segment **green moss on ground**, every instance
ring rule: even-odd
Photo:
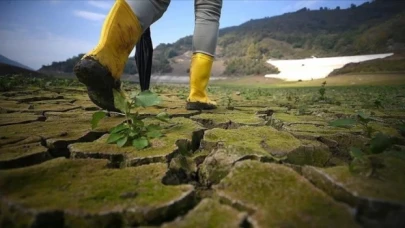
[[[94,103],[89,100],[85,99],[87,100],[79,99],[72,103],[75,105],[81,107],[81,109],[91,109],[96,110],[101,109],[94,104]]]
[[[329,148],[324,144],[314,140],[301,140],[302,146],[301,144],[300,148],[291,153],[288,154],[286,162],[297,165],[308,165],[319,166],[321,167],[326,165],[330,158],[331,158],[332,154],[329,150]]]
[[[395,206],[400,203],[404,204],[403,164],[397,160],[385,159],[375,173],[378,177],[371,180],[356,176],[350,176],[346,165],[351,159],[348,152],[352,146],[364,149],[370,139],[362,136],[363,130],[359,124],[351,130],[328,126],[328,122],[335,119],[351,117],[361,109],[382,121],[369,123],[374,129],[393,136],[400,136],[395,128],[402,124],[404,113],[401,107],[405,87],[358,87],[354,90],[346,87],[326,87],[327,102],[318,100],[320,80],[314,88],[275,88],[269,89],[224,88],[214,87],[209,89],[210,96],[220,104],[217,110],[207,110],[203,112],[185,110],[186,86],[155,86],[162,99],[162,103],[156,107],[136,109],[145,117],[165,111],[172,117],[192,115],[192,119],[178,118],[171,119],[171,123],[162,123],[166,136],[152,140],[152,146],[143,150],[137,150],[131,146],[122,148],[106,144],[107,134],[95,141],[91,142],[126,119],[115,114],[100,121],[99,126],[91,131],[91,116],[98,109],[88,98],[85,89],[65,88],[50,88],[3,93],[0,97],[0,124],[16,124],[0,127],[0,163],[26,159],[41,151],[39,142],[45,140],[49,148],[65,148],[69,143],[73,160],[60,159],[44,162],[25,168],[0,171],[0,190],[1,194],[0,227],[12,227],[14,222],[27,228],[41,219],[28,213],[23,213],[21,209],[34,208],[33,213],[42,213],[44,209],[55,212],[42,215],[48,223],[61,219],[54,227],[98,227],[152,225],[159,225],[164,221],[170,221],[167,226],[185,227],[208,226],[235,227],[240,225],[241,213],[232,209],[239,208],[251,213],[249,219],[255,227],[302,227],[306,226],[327,227],[349,227],[356,226],[346,208],[336,202],[341,201],[354,205],[363,204],[358,211],[375,215],[374,210],[389,211],[388,201]],[[192,207],[184,208],[191,200],[182,201],[184,194],[189,194],[193,187],[183,185],[175,186],[176,177],[179,184],[199,179],[200,184],[220,184],[215,188],[223,203],[231,203],[233,208],[224,205],[210,199],[204,200],[184,217],[175,218]],[[258,111],[269,110],[274,111],[272,124],[283,132],[267,126],[240,127],[244,125],[266,125]],[[191,143],[195,151],[203,129],[202,124],[206,127],[228,128],[207,130],[201,148],[195,153],[190,153]],[[312,171],[311,179],[317,188],[285,166],[293,168],[298,172],[308,176],[308,170]],[[231,93],[233,110],[226,108],[226,102],[218,101]],[[133,166],[137,168],[108,169],[112,163]],[[385,109],[376,109],[372,104],[379,95]],[[259,160],[263,162],[282,161],[285,165],[263,164],[245,159]],[[43,113],[48,119],[42,123],[34,119]],[[309,167],[305,165],[321,167],[332,165],[340,166],[326,169]],[[151,118],[146,118],[145,123],[157,123]],[[96,160],[81,160],[86,157],[99,158]],[[332,200],[325,192],[337,199]],[[66,214],[57,213],[58,208]],[[23,207],[10,207],[11,204]],[[59,149],[52,149],[52,154]]]
[[[390,202],[397,202],[405,205],[405,161],[394,157],[387,157],[383,154],[378,156],[381,161],[381,168],[377,169],[375,175],[378,177],[370,178],[351,174],[348,167],[349,166],[340,166],[322,169],[318,168],[306,167],[304,173],[310,180],[314,180],[317,185],[337,198],[344,198],[344,192],[334,189],[338,186],[353,195],[345,200],[349,202],[347,203],[356,204],[356,197],[374,200],[380,200]]]
[[[25,104],[28,106],[22,106],[22,108],[15,109],[13,108],[8,110],[13,111],[22,112],[37,113],[39,114],[45,112],[64,112],[77,109],[80,109],[80,106],[75,105],[70,103],[60,103],[54,104],[50,103],[47,103],[43,104]]]
[[[123,208],[135,202],[137,206],[153,206],[173,199],[173,197],[181,193],[181,189],[189,189],[189,187],[182,186],[174,187],[167,187],[160,184],[160,179],[166,171],[166,166],[161,164],[147,165],[139,168],[115,169],[107,169],[105,160],[76,160],[56,159],[37,166],[22,169],[7,171],[0,171],[0,176],[2,193],[10,199],[18,201],[25,207],[30,207],[40,209],[68,208],[75,210],[87,209],[86,211],[93,212],[111,209],[117,203],[124,203],[118,207]],[[139,195],[133,199],[122,199],[121,194],[135,191]],[[157,192],[148,192],[152,189],[157,190]]]
[[[228,174],[233,165],[237,162],[244,159],[253,159],[267,161],[284,161],[296,165],[304,165],[325,166],[330,158],[331,154],[327,146],[317,141],[302,140],[300,141],[287,132],[278,131],[270,127],[241,127],[241,128],[229,130],[219,129],[214,129],[206,131],[202,144],[206,151],[210,151],[210,153],[201,165],[199,174],[201,182],[205,185],[209,185],[217,183]]]
[[[38,92],[34,94],[17,96],[11,97],[8,99],[11,100],[16,101],[20,103],[25,103],[39,101],[44,101],[57,100],[64,99],[64,96],[54,93],[46,91],[38,91]]]
[[[136,165],[140,164],[136,160],[142,159],[151,160],[147,163],[154,161],[165,162],[169,156],[176,152],[177,148],[176,142],[181,139],[187,140],[191,143],[192,141],[198,139],[193,139],[193,133],[203,129],[201,126],[192,120],[180,117],[171,119],[169,124],[163,124],[163,127],[167,126],[163,131],[164,135],[163,137],[150,140],[150,146],[144,149],[140,150],[137,149],[131,145],[119,148],[116,144],[107,144],[108,134],[93,142],[80,143],[70,144],[69,149],[73,157],[92,157],[96,158],[100,157],[114,159],[110,156],[119,155],[123,157],[117,162],[121,163],[126,163],[126,165],[131,165],[132,161]],[[148,121],[151,123],[159,124],[159,121]]]
[[[219,127],[223,125],[225,125],[231,122],[236,124],[243,125],[262,125],[264,124],[264,120],[254,114],[232,111],[228,111],[228,112],[223,114],[217,113],[204,113],[194,116],[190,117],[192,119],[205,124],[210,127]]]
[[[0,114],[0,126],[7,125],[25,123],[31,122],[38,121],[46,119],[40,115],[36,115],[28,113],[9,113],[5,114]]]
[[[274,111],[278,111],[281,109],[278,107],[273,107],[273,106],[268,108],[258,107],[234,107],[234,110],[248,114],[255,114],[259,111],[265,112],[266,111],[270,110],[274,112]],[[272,109],[274,108],[275,110]],[[226,105],[225,106],[226,108]],[[229,113],[229,110],[228,111]]]
[[[49,152],[48,153],[48,148],[42,146],[40,142],[30,142],[30,143],[5,147],[0,147],[0,169],[10,169],[28,166],[41,163],[53,158]]]
[[[387,115],[382,117],[391,118],[397,118],[404,119],[405,117],[405,111],[403,110],[388,110],[383,112],[385,113],[383,114]],[[402,102],[404,100],[403,98]],[[375,115],[378,116],[378,114]]]
[[[14,146],[12,147],[0,148],[0,163],[6,161],[15,159],[28,156],[35,154],[42,153],[47,153],[48,149],[42,146],[41,143],[31,143],[33,144],[29,144]]]
[[[219,185],[214,186],[215,190],[220,197],[231,203],[241,204],[245,207],[250,208],[255,211],[252,216],[253,225],[260,227],[305,227],[309,225],[316,227],[359,227],[350,213],[348,207],[334,201],[324,193],[314,187],[305,179],[291,169],[284,166],[270,163],[262,163],[255,161],[245,161],[237,163],[228,176],[221,181]]]
[[[47,121],[55,120],[60,119],[69,118],[74,119],[78,117],[83,118],[89,119],[89,121],[90,121],[94,112],[95,111],[87,112],[86,112],[80,109],[76,110],[72,110],[67,112],[48,112],[44,113],[44,116],[47,117]]]
[[[235,149],[235,153],[239,153],[240,156],[254,154],[265,156],[278,155],[285,155],[301,145],[300,141],[287,132],[278,131],[272,127],[266,126],[256,127],[244,126],[237,129],[232,129],[228,130],[216,128],[205,132],[203,143],[207,144],[220,142],[226,145],[232,145]]]
[[[374,133],[373,131],[372,136],[374,136],[379,132],[395,137],[402,137],[398,130],[393,127],[392,127],[378,123],[372,122],[368,125],[374,129]]]
[[[285,130],[295,132],[305,132],[319,134],[327,134],[346,133],[361,134],[364,130],[359,126],[353,128],[347,129],[348,128],[343,128],[327,126],[319,126],[312,124],[291,124],[293,125],[283,127]]]
[[[3,145],[19,141],[35,136],[47,140],[48,146],[53,147],[55,142],[74,142],[83,139],[93,134],[92,132],[99,134],[110,131],[108,130],[124,121],[124,118],[120,117],[109,117],[101,120],[98,127],[93,130],[91,128],[91,120],[92,116],[81,113],[73,112],[75,113],[66,113],[59,115],[49,115],[46,121],[39,121],[28,123],[3,126],[0,127],[0,145]],[[89,140],[94,140],[94,137],[90,137]]]
[[[351,116],[356,115],[357,111],[352,108],[348,108],[350,107],[345,108],[338,106],[333,106],[326,109],[329,110],[327,111],[332,113],[336,116],[345,117],[349,117]]]
[[[0,127],[0,144],[3,140],[10,139],[27,138],[31,136],[38,136],[45,139],[59,137],[68,136],[74,134],[83,134],[89,131],[91,127],[90,123],[90,119],[77,117],[73,119],[63,119],[52,121],[52,120],[41,122],[35,122],[23,124],[13,125],[4,126]]]
[[[141,108],[136,111],[138,111],[140,115],[156,115],[162,112],[166,112],[169,116],[174,116],[176,117],[181,116],[185,116],[183,117],[194,115],[198,113],[199,113],[199,111],[191,110],[187,110],[185,109],[185,105],[183,104],[184,107],[176,107],[165,105],[161,104],[163,105],[159,105],[159,107],[153,106],[154,107]]]
[[[210,199],[203,199],[198,205],[183,218],[169,223],[163,224],[161,228],[182,227],[197,227],[201,228],[222,227],[236,227],[234,228],[240,227],[243,220],[246,216],[246,213],[240,212],[227,205],[222,205],[218,202],[214,200]]]
[[[20,205],[24,209],[34,209],[38,211],[64,211],[74,217],[80,217],[90,213],[105,214],[116,212],[121,214],[125,211],[133,216],[126,217],[134,219],[138,222],[153,218],[162,213],[162,209],[178,202],[193,191],[193,187],[188,185],[174,186],[165,186],[160,182],[167,169],[165,164],[155,164],[132,168],[118,169],[108,169],[106,160],[70,160],[59,158],[31,167],[7,171],[0,171],[0,187],[2,194],[12,204]]]
[[[28,110],[29,106],[29,104],[23,103],[17,103],[16,101],[2,100],[0,102],[1,111],[2,110],[9,112],[14,112],[19,111]]]
[[[321,125],[325,125],[325,121],[321,118],[315,116],[309,115],[295,115],[284,113],[274,113],[272,118],[275,120],[277,120],[286,123],[309,123]]]

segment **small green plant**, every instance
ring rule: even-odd
[[[302,106],[299,106],[297,111],[297,115],[303,115],[307,114],[307,109],[309,108],[305,105],[300,105]]]
[[[257,94],[259,97],[263,95],[262,89],[260,88],[257,89]]]
[[[155,106],[160,103],[159,97],[155,94],[149,91],[144,91],[134,96],[130,96],[131,100],[129,102],[123,94],[113,89],[115,107],[125,114],[126,121],[112,128],[109,132],[110,134],[107,140],[107,143],[116,143],[120,148],[130,144],[139,150],[148,147],[150,144],[149,139],[162,137],[161,128],[158,124],[150,124],[146,125],[140,117],[138,112],[131,113],[132,108]],[[93,129],[97,126],[100,120],[106,117],[106,113],[101,111],[93,113],[93,117],[91,123]],[[167,113],[163,112],[155,116],[155,118],[161,121],[168,122],[168,117]]]
[[[292,101],[293,97],[292,93],[288,92],[286,97],[288,101]]]
[[[369,115],[362,112],[358,112],[355,116],[355,118],[338,119],[329,123],[330,126],[346,128],[350,128],[357,124],[359,124],[362,126],[364,135],[365,135],[370,138],[374,131],[374,129],[369,125],[370,121],[374,120],[376,120]]]
[[[388,155],[398,157],[405,160],[405,151],[401,148],[397,149],[393,149],[393,145],[399,141],[401,141],[397,137],[393,137],[380,132],[377,132],[371,139],[366,148],[362,150],[356,147],[350,148],[350,153],[352,160],[349,165],[349,169],[351,173],[365,176],[369,177],[373,175],[375,171],[380,165],[379,159],[375,156],[384,152]],[[358,112],[355,118],[340,119],[330,122],[329,125],[338,127],[349,128],[357,124],[361,124],[363,126],[364,132],[369,138],[376,131],[369,124],[370,121],[375,119],[367,115],[362,112]],[[398,130],[401,134],[401,131],[405,130],[404,126],[400,126]]]
[[[325,100],[325,96],[326,90],[325,85],[326,87],[326,81],[324,81],[321,86],[321,87],[318,91],[320,95],[320,99],[323,100]]]
[[[245,100],[253,100],[257,99],[257,95],[255,91],[249,89],[247,90],[246,90],[242,92],[242,96],[243,96]]]
[[[295,97],[294,95],[294,102],[295,104],[299,102],[300,102],[300,97],[296,95]]]
[[[379,108],[383,109],[384,108],[382,104],[381,100],[378,99],[374,101],[374,104],[375,108],[379,109]]]
[[[232,104],[233,104],[233,100],[231,94],[227,93],[225,97],[222,99],[226,107],[226,109],[231,110],[234,108]]]
[[[371,137],[371,136],[374,131],[374,130],[369,124],[370,121],[375,120],[375,119],[371,117],[372,116],[366,114],[362,112],[358,112],[360,113],[357,113],[357,118],[358,122],[362,125],[363,131],[367,137]]]
[[[375,156],[384,152],[387,152],[387,155],[398,156],[402,156],[403,157],[404,151],[389,150],[394,144],[396,140],[388,135],[379,132],[370,140],[369,146],[362,150],[358,148],[354,147],[350,148],[350,154],[353,160],[349,164],[349,169],[352,174],[360,175],[368,177],[373,176],[376,170],[380,165],[379,159]]]
[[[398,128],[399,133],[403,136],[405,137],[405,123],[401,123]]]

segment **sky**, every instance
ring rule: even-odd
[[[114,0],[0,0],[0,54],[8,58],[19,62],[36,70],[55,61],[63,61],[79,54],[88,52],[97,44],[103,23],[105,17],[114,3]],[[336,8],[336,6],[347,9],[352,3],[359,5],[368,0],[223,0],[223,4],[220,22],[220,28],[238,25],[252,19],[257,19],[279,15],[306,7],[312,9],[317,9],[321,7]],[[172,43],[185,36],[192,35],[194,27],[194,0],[171,0],[169,7],[161,19],[154,23],[151,27],[152,42],[155,47],[161,43]],[[134,56],[133,50],[130,56]]]

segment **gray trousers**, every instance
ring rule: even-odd
[[[193,38],[193,52],[203,53],[214,57],[217,43],[220,17],[222,6],[222,0],[195,0],[195,24]],[[137,17],[144,31],[151,25],[162,17],[170,4],[170,0],[126,0]]]

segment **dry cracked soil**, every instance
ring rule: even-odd
[[[216,111],[185,111],[181,92],[176,92],[177,87],[164,87],[158,91],[163,101],[159,106],[138,110],[145,121],[155,121],[149,117],[166,110],[170,117],[169,123],[161,123],[165,136],[151,141],[151,146],[141,150],[129,146],[121,148],[114,144],[107,144],[109,129],[124,121],[124,117],[112,114],[102,120],[96,129],[91,129],[92,114],[99,109],[90,101],[82,88],[69,88],[27,89],[0,93],[0,227],[243,227],[405,227],[405,181],[404,136],[395,128],[405,121],[405,109],[394,102],[404,102],[401,89],[386,93],[394,100],[391,106],[384,110],[368,107],[374,118],[370,124],[377,131],[388,134],[398,139],[394,147],[397,156],[377,155],[378,167],[374,169],[372,177],[352,174],[348,166],[352,159],[349,152],[351,147],[366,148],[372,136],[365,136],[361,126],[342,128],[328,126],[329,121],[353,115],[369,98],[368,90],[351,92],[357,99],[341,96],[339,102],[307,102],[305,108],[295,104],[302,103],[309,92],[305,91],[291,98],[290,92],[271,91],[267,94],[251,95],[237,91],[227,91],[228,98]],[[225,96],[225,92],[219,89],[210,91],[217,100]]]

